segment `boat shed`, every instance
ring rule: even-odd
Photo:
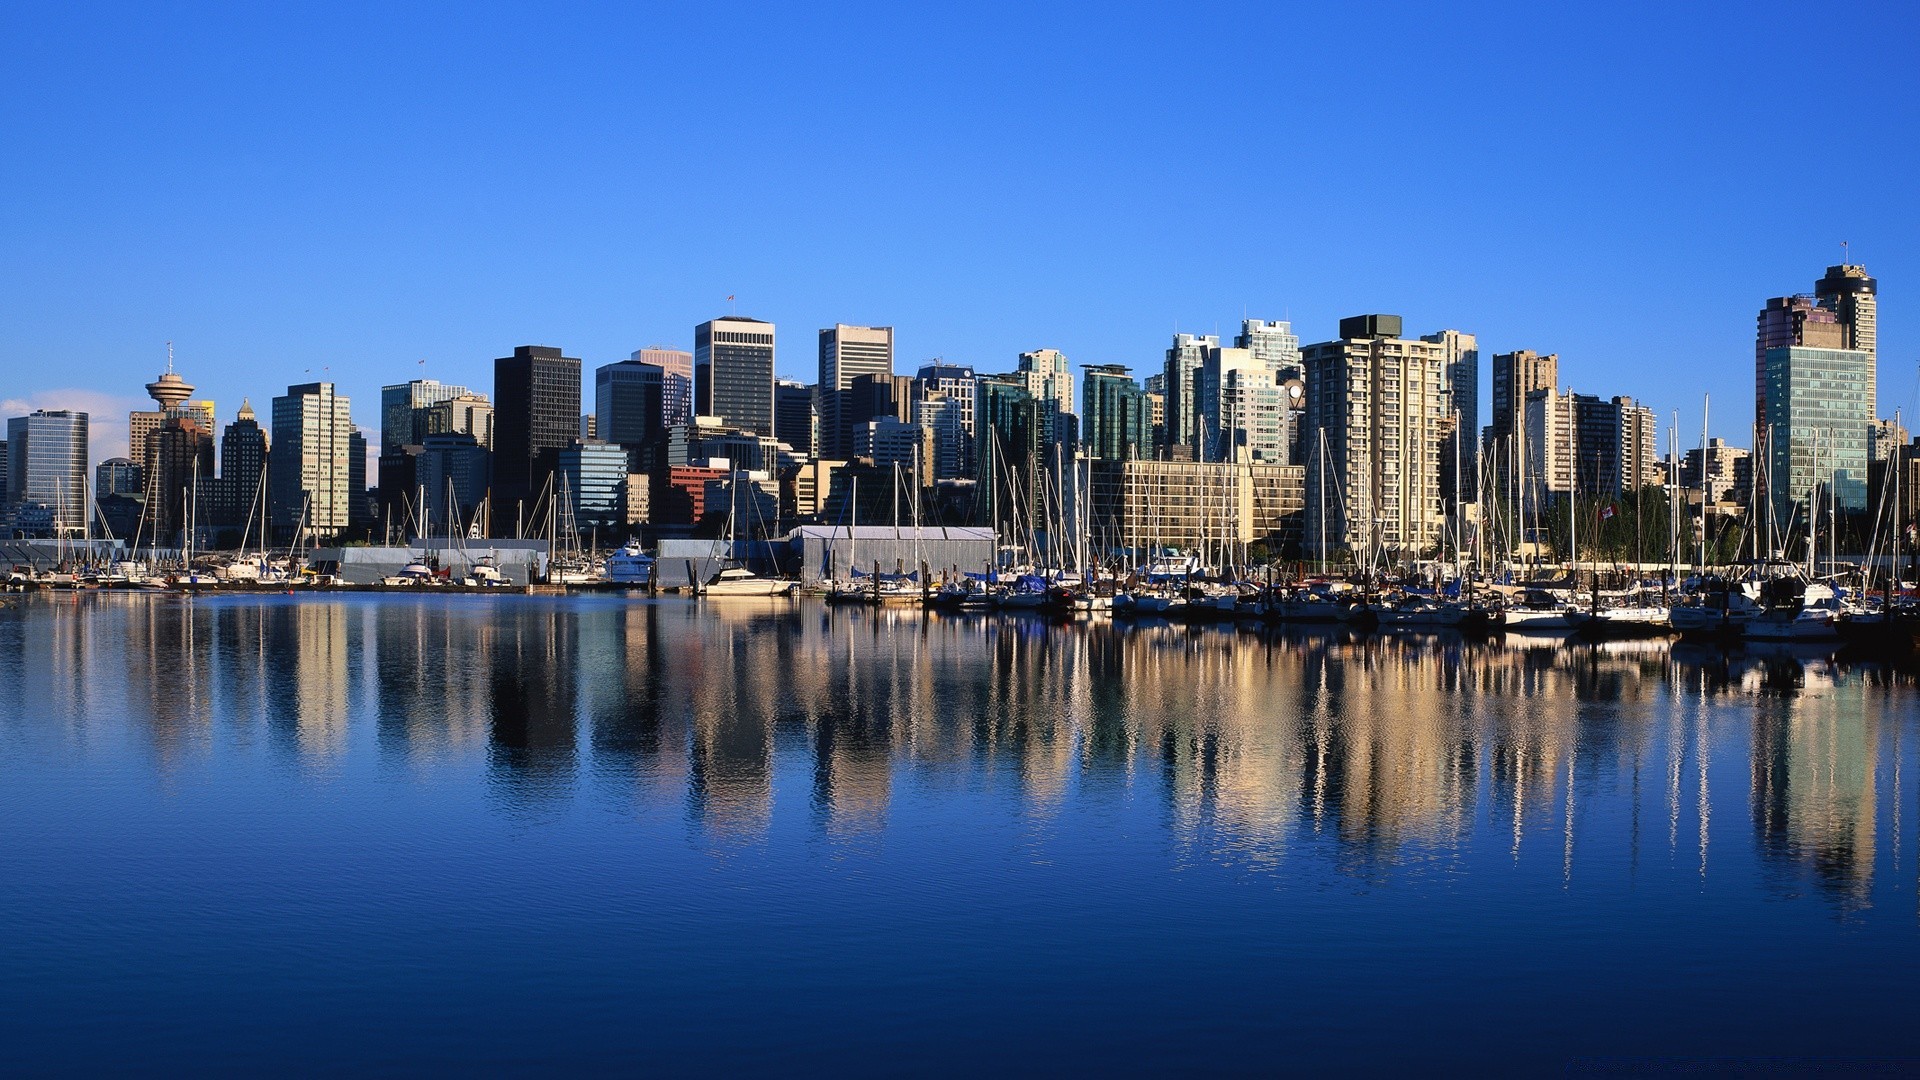
[[[836,526],[800,526],[787,535],[803,587],[816,587],[835,580],[850,580],[856,562],[861,576],[871,575],[877,562],[882,575],[913,574],[924,562],[936,578],[943,572],[983,573],[996,555],[995,530],[986,527]]]
[[[477,540],[455,543],[439,539],[428,541],[416,540],[409,546],[350,546],[313,549],[309,564],[324,572],[336,573],[347,584],[366,585],[377,583],[382,577],[398,575],[407,564],[425,560],[447,572],[456,581],[467,575],[469,568],[482,557],[491,557],[502,574],[517,586],[543,580],[549,547],[545,540]]]

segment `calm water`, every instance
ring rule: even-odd
[[[1914,985],[1920,952],[1920,693],[1911,674],[1873,666],[1639,647],[1623,650],[1162,627],[1078,626],[792,606],[512,597],[89,597],[20,598],[0,608],[0,1041],[8,1067],[41,1070],[521,1068],[997,1071],[1343,1067],[1540,1071],[1606,1055],[1920,1056]]]

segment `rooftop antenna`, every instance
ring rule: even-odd
[[[174,367],[173,348],[173,344],[170,340],[166,343],[167,349],[167,370],[169,374],[173,373]]]
[[[1849,244],[1846,240],[1841,242],[1843,250],[1843,265],[1850,265],[1850,259]]]

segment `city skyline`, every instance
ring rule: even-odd
[[[374,436],[376,389],[409,374],[479,386],[493,357],[521,343],[551,344],[595,368],[654,341],[690,348],[694,324],[736,310],[807,335],[838,323],[896,326],[899,370],[938,356],[989,372],[1038,347],[1147,373],[1175,330],[1229,338],[1241,317],[1289,320],[1302,340],[1327,340],[1340,317],[1367,310],[1475,334],[1484,353],[1558,353],[1579,392],[1590,369],[1684,428],[1697,428],[1701,395],[1742,402],[1754,299],[1803,288],[1808,267],[1864,262],[1888,286],[1879,413],[1911,405],[1914,352],[1901,298],[1920,210],[1900,187],[1917,151],[1897,138],[1849,143],[1847,200],[1812,198],[1830,185],[1831,155],[1811,152],[1753,167],[1753,129],[1820,130],[1837,73],[1806,65],[1750,78],[1777,21],[1704,9],[1670,14],[1653,35],[1570,12],[1305,11],[1226,6],[1197,13],[1119,15],[1092,29],[1062,12],[1027,13],[1016,35],[993,13],[930,33],[912,14],[857,10],[816,22],[772,11],[752,43],[730,40],[717,13],[580,11],[527,27],[501,9],[479,9],[457,43],[426,13],[398,13],[374,27],[261,11],[232,27],[209,17],[135,15],[115,27],[54,10],[12,16],[33,57],[5,74],[19,154],[42,164],[0,180],[20,227],[0,262],[13,284],[16,314],[0,344],[8,411],[67,406],[105,417],[132,409],[170,339],[207,397],[224,403],[308,379],[338,383]],[[1896,125],[1920,103],[1890,35],[1863,12],[1823,14],[1823,32],[1849,42],[1844,80],[1880,126]],[[1367,80],[1253,80],[1237,70],[1276,40],[1304,52],[1370,32],[1441,62],[1376,72]],[[626,78],[635,46],[674,47],[696,66],[724,54],[750,60],[726,87],[665,85]],[[744,116],[761,162],[723,176],[665,166]],[[1313,164],[1366,143],[1449,167],[1341,178]],[[812,61],[856,23],[879,53],[858,83],[818,74]],[[817,168],[833,129],[869,131],[858,175]],[[551,83],[500,85],[486,75],[496,54],[569,73]],[[1171,52],[1220,58],[1174,82],[1133,77]],[[1523,96],[1476,76],[1521,56],[1534,74]],[[789,346],[774,374],[812,382],[813,350]],[[1713,434],[1746,443],[1745,409],[1714,409]],[[1220,168],[1173,168],[1170,147],[1204,148]],[[231,34],[268,34],[281,45],[265,54],[229,49]],[[561,170],[499,168],[520,155],[567,162]],[[1039,85],[1019,75],[1042,63],[1058,76]]]

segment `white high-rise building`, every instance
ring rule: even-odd
[[[1248,350],[1255,358],[1265,362],[1278,381],[1298,377],[1301,370],[1301,352],[1299,342],[1289,323],[1285,321],[1273,322],[1256,319],[1243,320],[1241,329],[1234,342],[1234,347]]]
[[[1209,347],[1197,381],[1197,395],[1202,407],[1202,441],[1206,451],[1203,460],[1241,463],[1288,464],[1289,424],[1281,387],[1270,363],[1244,348]]]
[[[1164,442],[1167,458],[1190,456],[1192,460],[1203,460],[1204,452],[1200,431],[1203,412],[1197,385],[1208,349],[1220,346],[1218,337],[1175,333],[1172,345],[1167,352],[1163,375],[1165,399]]]
[[[892,328],[836,324],[819,332],[819,358],[817,391],[820,432],[819,455],[833,461],[853,458],[856,433],[871,418],[847,392],[852,387],[854,379],[863,375],[891,377],[894,370],[894,340]]]
[[[1307,491],[1306,546],[1318,557],[1346,549],[1362,559],[1417,557],[1437,545],[1445,525],[1439,493],[1439,453],[1446,401],[1443,353],[1436,344],[1401,337],[1402,319],[1391,315],[1369,315],[1340,320],[1340,339],[1304,348],[1308,456],[1303,461]]]
[[[350,399],[337,394],[333,383],[322,382],[289,386],[287,394],[272,399],[272,456],[269,474],[275,530],[288,540],[303,524],[310,538],[328,539],[348,528],[350,507],[363,493],[353,491],[350,444],[356,429],[350,417]]]
[[[1042,349],[1019,354],[1018,374],[1026,388],[1040,407],[1041,441],[1044,446],[1059,443],[1071,444],[1077,440],[1077,411],[1075,405],[1075,379],[1067,357],[1057,349]]]

